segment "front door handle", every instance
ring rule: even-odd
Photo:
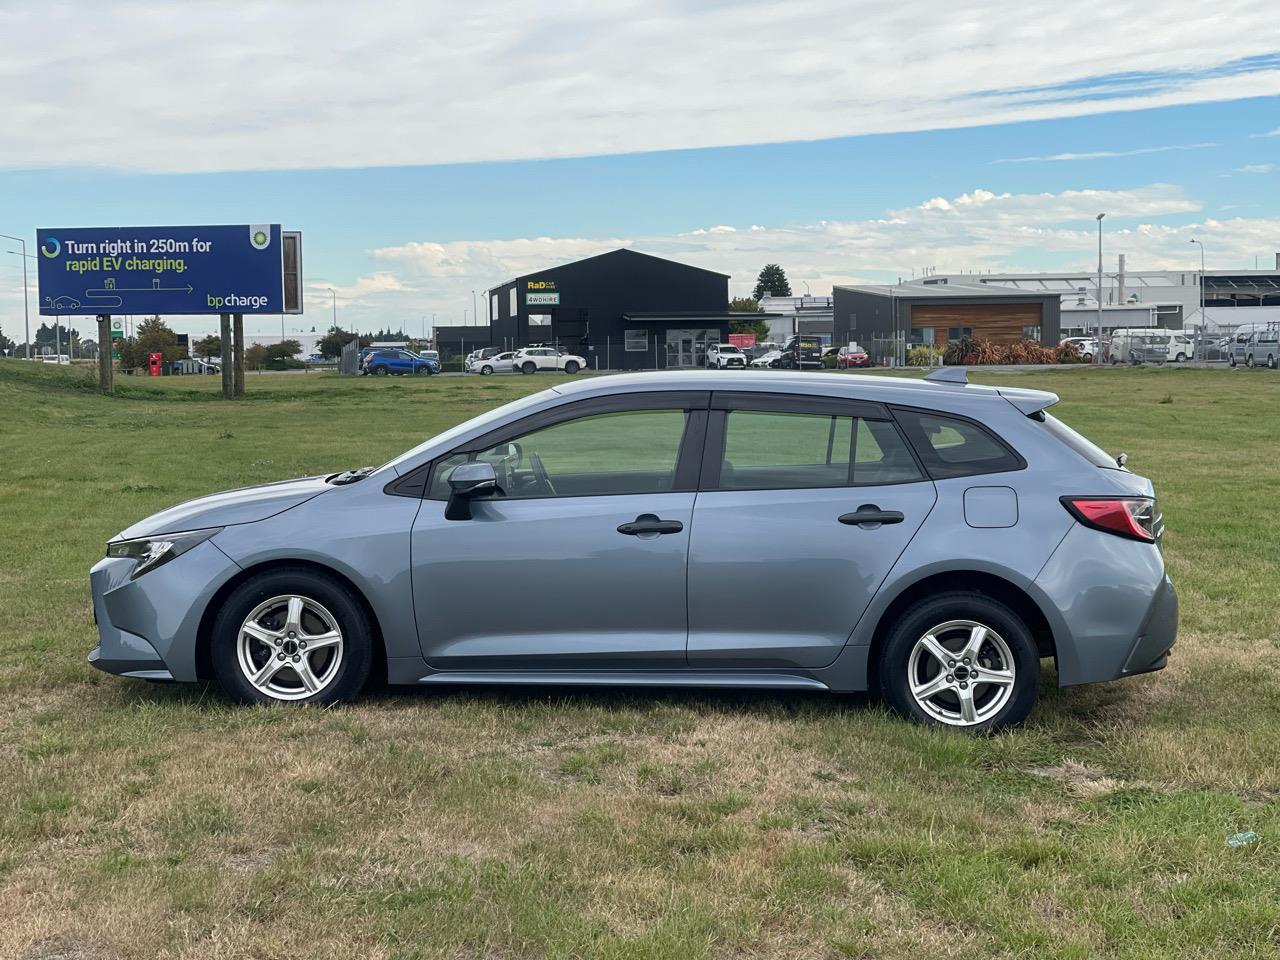
[[[675,520],[663,520],[652,514],[641,514],[635,521],[623,523],[616,528],[619,533],[630,536],[674,534],[683,531],[683,522]]]
[[[904,514],[899,511],[882,510],[875,504],[863,504],[854,512],[843,514],[838,519],[840,523],[848,525],[879,524],[894,524],[903,522]]]

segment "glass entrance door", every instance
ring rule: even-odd
[[[705,367],[707,345],[719,341],[719,332],[714,329],[674,329],[666,331],[666,358],[668,367],[679,368]]]

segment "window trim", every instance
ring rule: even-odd
[[[813,397],[785,394],[716,391],[712,396],[702,453],[701,470],[698,485],[698,492],[744,493],[789,490],[837,490],[895,486],[913,483],[927,483],[932,479],[902,428],[890,414],[891,408],[884,404],[864,400],[824,397],[815,403]],[[778,412],[830,417],[844,416],[851,418],[850,457],[850,472],[855,467],[857,419],[878,420],[890,423],[921,474],[916,478],[885,482],[847,482],[841,485],[824,487],[798,487],[792,486],[770,487],[724,488],[719,485],[727,435],[727,419],[730,412]]]
[[[685,492],[696,492],[701,450],[706,434],[709,391],[657,391],[631,394],[625,393],[589,398],[545,409],[499,427],[438,455],[420,469],[427,470],[420,497],[442,503],[448,498],[430,496],[436,470],[446,459],[459,454],[476,454],[500,443],[516,439],[526,434],[565,422],[606,414],[636,412],[648,410],[683,410],[686,414],[685,428],[679,445],[672,487],[668,490],[622,494],[611,492],[578,495],[571,497],[552,495],[489,497],[476,498],[478,502],[490,500],[505,501],[570,499],[604,496],[638,496]]]
[[[900,431],[912,449],[917,461],[930,479],[934,481],[993,475],[1024,470],[1028,465],[1024,457],[1005,440],[978,420],[961,414],[937,409],[891,404],[889,408]],[[899,419],[899,413],[910,415],[924,415],[963,422],[972,426],[992,440],[1013,458],[1015,465],[995,470],[987,469],[959,472],[948,470],[940,476],[940,469],[950,466],[939,459],[926,437],[916,438],[910,426]],[[937,469],[931,469],[931,464],[937,463]]]

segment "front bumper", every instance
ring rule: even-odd
[[[241,569],[209,540],[134,580],[129,577],[137,562],[123,558],[104,558],[91,569],[90,579],[94,613],[100,641],[87,660],[95,668],[114,674],[145,679],[192,681],[197,680],[196,651],[200,620],[215,592]]]

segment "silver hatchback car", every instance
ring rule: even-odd
[[[878,691],[892,707],[923,722],[979,730],[1000,728],[1024,719],[1036,700],[1041,658],[1054,657],[1061,686],[1115,679],[1162,668],[1176,635],[1177,601],[1161,555],[1162,524],[1152,485],[1044,411],[1058,399],[1049,392],[968,385],[961,370],[947,369],[924,380],[826,374],[703,372],[615,376],[557,385],[450,429],[383,466],[229,491],[177,505],[122,531],[90,574],[100,643],[88,659],[101,670],[152,680],[213,680],[240,701],[329,703],[355,695],[374,677],[396,684],[590,684]]]

